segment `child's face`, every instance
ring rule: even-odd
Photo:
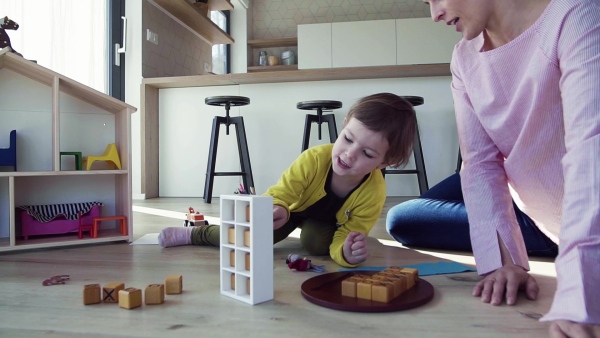
[[[384,163],[384,159],[389,147],[387,141],[380,132],[375,132],[368,129],[365,125],[355,118],[351,118],[346,124],[335,143],[332,151],[333,169],[334,173],[340,176],[354,176],[357,178],[361,178],[376,168],[383,168],[388,165]]]

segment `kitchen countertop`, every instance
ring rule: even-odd
[[[242,73],[218,75],[202,75],[171,77],[151,78],[143,79],[142,84],[147,87],[156,88],[177,88],[247,84],[293,82],[362,79],[389,78],[424,77],[441,76],[450,76],[450,64],[401,65],[395,66],[384,66],[314,69],[248,73]]]

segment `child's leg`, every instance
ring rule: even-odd
[[[192,244],[191,237],[192,230],[196,227],[169,227],[163,229],[159,235],[158,238],[159,245],[163,247],[168,247],[184,245],[188,245]]]
[[[207,225],[205,226],[199,226],[193,227],[191,234],[191,244],[195,245],[206,246],[220,246],[220,225]]]
[[[302,230],[301,233],[300,240],[303,246],[308,252],[311,255],[329,255],[329,248],[333,240],[333,237],[337,228],[335,222],[329,222],[312,219],[306,219],[301,225]]]
[[[158,237],[159,243],[162,247],[168,247],[186,245],[215,246],[219,246],[220,234],[220,226],[216,225],[208,225],[204,226],[182,227],[169,227],[162,230]]]

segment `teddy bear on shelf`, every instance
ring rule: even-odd
[[[11,51],[18,55],[23,56],[15,50],[11,45],[10,39],[5,30],[16,30],[20,27],[17,23],[5,16],[4,18],[0,18],[0,50],[6,47],[10,47]]]

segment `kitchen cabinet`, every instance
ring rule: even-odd
[[[131,172],[131,147],[130,138],[131,114],[137,109],[120,101],[34,63],[12,53],[7,53],[3,50],[0,54],[0,99],[3,103],[0,109],[0,135],[8,134],[10,130],[17,130],[17,153],[18,171],[0,171],[0,252],[51,247],[132,240]],[[77,233],[21,239],[16,207],[23,205],[41,205],[86,202],[97,201],[103,203],[102,211],[104,215],[123,215],[127,217],[129,228],[128,235],[123,235],[118,231],[100,231],[97,238],[84,237],[79,240]],[[76,170],[73,161],[60,156],[60,151],[81,151],[84,155],[101,154],[108,143],[116,143],[123,169],[110,170],[101,163],[92,170]]]
[[[332,68],[332,23],[324,23],[322,24],[298,25],[298,54],[301,56],[298,59],[298,69]]]
[[[386,66],[396,64],[396,51],[395,20],[376,20],[372,21],[346,22],[332,23],[331,45],[332,44],[332,64],[333,68],[342,67]]]
[[[450,62],[454,46],[463,37],[460,33],[440,23],[435,23],[429,18],[414,18],[409,19],[383,20],[318,24],[298,25],[298,31],[299,69],[315,69],[380,66],[442,64],[446,64]]]
[[[397,57],[396,64],[400,65],[449,63],[451,59],[454,46],[462,38],[462,34],[456,31],[453,26],[448,26],[444,23],[434,22],[429,18],[415,18],[411,19],[400,19],[396,20],[396,39]]]

